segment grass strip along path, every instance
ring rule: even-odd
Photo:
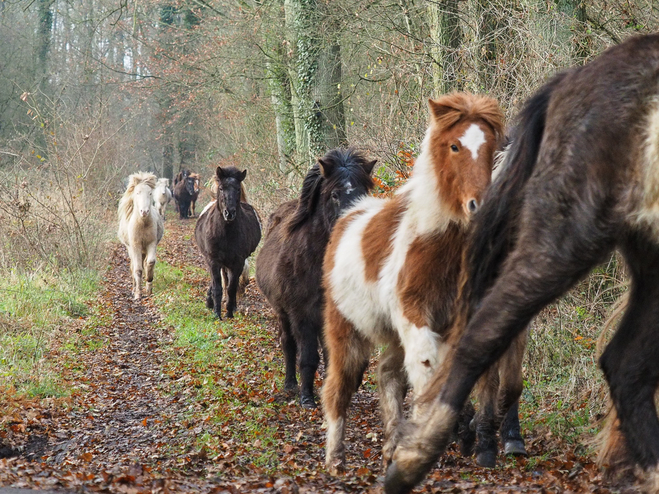
[[[70,338],[54,346],[48,357],[71,388],[70,395],[63,398],[34,399],[9,395],[0,401],[0,486],[63,489],[82,492],[279,492],[379,492],[381,488],[381,431],[373,364],[351,407],[346,436],[348,473],[339,479],[328,476],[324,470],[322,411],[300,409],[296,397],[283,394],[283,365],[274,315],[252,281],[238,307],[238,315],[233,321],[218,321],[204,306],[208,277],[193,241],[194,221],[173,220],[171,213],[159,249],[152,297],[135,303],[131,297],[129,263],[124,247],[114,246],[99,296],[88,318],[69,330]],[[622,492],[605,482],[584,451],[547,433],[526,431],[530,459],[501,459],[498,468],[486,471],[451,449],[418,492]],[[316,385],[321,386],[322,365]]]

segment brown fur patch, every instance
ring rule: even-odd
[[[394,234],[399,224],[405,209],[405,199],[401,196],[397,196],[388,200],[384,206],[370,221],[363,232],[361,244],[362,252],[365,264],[365,277],[366,281],[373,282],[377,281],[379,273],[385,261],[392,252]]]
[[[416,238],[409,247],[405,264],[399,275],[398,284],[398,293],[405,317],[418,327],[429,326],[444,336],[450,328],[454,302],[457,294],[457,283],[460,272],[462,252],[466,238],[466,232],[463,226],[451,222],[446,231],[437,235]]]

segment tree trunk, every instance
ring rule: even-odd
[[[461,90],[463,82],[460,76],[460,58],[458,53],[462,40],[462,31],[459,23],[458,6],[458,0],[442,0],[438,1],[428,0],[427,5],[431,43],[430,54],[432,61],[432,69],[433,83],[436,96],[455,90]]]
[[[343,99],[341,92],[342,72],[341,48],[336,39],[332,44],[323,48],[319,61],[315,101],[320,102],[319,115],[324,148],[328,149],[347,145],[347,140]]]

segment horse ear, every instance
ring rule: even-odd
[[[364,169],[369,175],[371,174],[374,167],[377,162],[377,160],[373,160],[373,161],[368,162],[364,165]]]
[[[240,173],[239,180],[240,181],[242,182],[246,177],[247,173],[247,170],[245,169]]]
[[[320,158],[319,157],[318,162],[321,174],[324,178],[328,178],[334,172],[335,166],[335,165],[333,161],[322,160],[324,159]]]
[[[441,128],[449,128],[459,120],[463,112],[463,108],[462,107],[464,103],[460,98],[460,94],[452,94],[436,99],[437,100],[429,99],[428,101],[430,112],[433,119]]]
[[[225,175],[224,171],[221,166],[218,166],[216,170],[216,175],[219,180],[221,180],[224,176]]]

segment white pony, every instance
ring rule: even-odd
[[[153,204],[153,193],[156,186],[156,176],[145,171],[130,175],[128,187],[119,203],[118,212],[119,222],[118,237],[128,250],[131,262],[131,271],[133,279],[133,294],[135,300],[141,299],[142,270],[146,270],[146,295],[151,295],[154,267],[156,260],[156,247],[163,235],[163,220]]]
[[[158,178],[156,186],[153,192],[153,201],[161,217],[165,220],[165,209],[167,205],[172,199],[172,193],[169,187],[169,179],[165,178]]]

